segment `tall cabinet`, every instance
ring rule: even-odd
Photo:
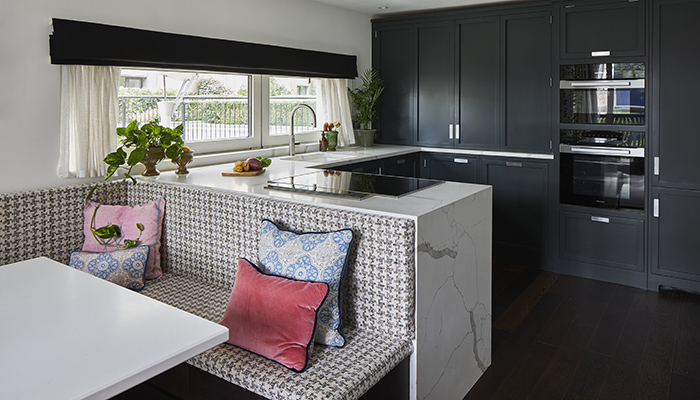
[[[697,163],[700,146],[700,131],[694,117],[700,109],[700,80],[695,75],[695,66],[700,65],[700,25],[696,19],[700,14],[700,0],[655,0],[653,4],[652,44],[654,101],[652,154],[653,158],[651,199],[653,205],[650,238],[650,264],[649,287],[656,289],[660,284],[700,292],[700,210],[700,175]]]
[[[373,65],[387,84],[378,108],[379,130],[388,129],[388,133],[380,132],[378,142],[389,144],[411,144],[436,147],[551,153],[551,11],[547,8],[530,7],[523,9],[502,8],[489,12],[470,12],[450,13],[441,17],[374,21],[374,42],[383,50],[393,45],[404,50],[403,67],[397,70],[398,62],[382,51],[374,53]],[[411,120],[397,121],[394,107],[398,104],[411,105]],[[404,129],[400,137],[395,132],[395,123],[401,124]],[[411,36],[395,34],[399,29],[412,32]],[[405,85],[401,90],[392,90],[400,80]],[[407,60],[405,54],[413,55],[413,60]]]

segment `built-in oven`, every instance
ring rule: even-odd
[[[620,131],[598,131],[562,130],[560,146],[560,203],[564,204],[617,209],[644,209],[644,138],[642,132]]]
[[[646,120],[645,93],[645,63],[600,63],[593,64],[561,65],[560,70],[560,123],[565,124],[594,124],[640,126],[645,125]]]

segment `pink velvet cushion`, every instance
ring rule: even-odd
[[[136,224],[140,223],[144,226],[144,230],[137,245],[149,245],[148,263],[146,267],[145,279],[156,279],[161,277],[162,273],[160,265],[160,242],[165,203],[165,199],[161,198],[151,203],[131,207],[126,206],[103,205],[98,209],[95,219],[95,229],[110,224],[114,224],[120,227],[122,236],[115,241],[120,245],[125,239],[134,240],[140,235]],[[115,247],[105,247],[98,243],[92,234],[90,227],[92,216],[97,203],[89,201],[84,210],[84,231],[85,239],[82,250],[89,252],[109,252],[118,249]]]
[[[308,360],[308,350],[313,340],[317,311],[328,293],[328,285],[321,282],[298,281],[277,276],[264,274],[254,265],[245,259],[239,259],[236,277],[224,318],[220,323],[229,329],[229,343],[250,351],[277,362],[297,372],[301,372],[306,368]]]

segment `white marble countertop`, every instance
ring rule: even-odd
[[[357,209],[387,215],[418,217],[483,190],[487,186],[452,182],[446,182],[398,198],[377,195],[361,200],[348,199],[323,195],[316,196],[305,194],[266,189],[267,181],[317,171],[319,166],[330,168],[341,163],[368,161],[375,159],[421,151],[420,147],[402,146],[377,145],[369,148],[351,147],[333,152],[296,154],[297,161],[284,160],[290,156],[273,157],[271,164],[262,175],[254,176],[222,176],[221,172],[232,170],[233,163],[189,168],[190,174],[179,176],[170,171],[161,172],[160,176],[153,178],[140,177],[143,179],[151,179],[166,183],[193,185],[269,197],[294,202],[323,204],[344,209]],[[327,157],[326,161],[315,157],[316,156]]]

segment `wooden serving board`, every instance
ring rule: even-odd
[[[233,171],[233,168],[230,169],[222,172],[222,176],[256,176],[261,174],[265,172],[265,169],[257,170],[258,171],[237,172]]]

